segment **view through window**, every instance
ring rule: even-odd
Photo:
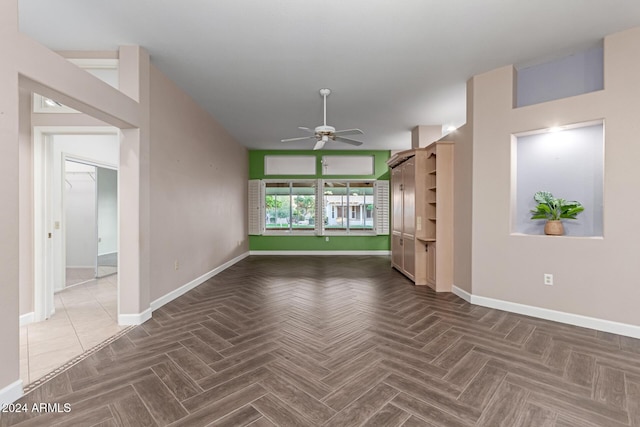
[[[324,183],[323,196],[323,202],[324,210],[323,217],[325,230],[341,230],[345,231],[354,230],[374,230],[374,190],[372,182],[358,182],[328,181]]]
[[[266,214],[265,223],[266,230],[314,230],[315,224],[316,197],[315,182],[270,182],[265,184],[265,210]]]
[[[261,182],[263,195],[259,200],[262,205],[256,209],[261,212],[263,224],[262,229],[267,234],[286,234],[351,235],[387,234],[383,231],[388,227],[388,181],[343,180],[319,180],[265,180]],[[375,205],[382,202],[382,208]]]

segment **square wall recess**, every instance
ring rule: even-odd
[[[512,176],[515,182],[512,182],[512,221],[511,232],[534,235],[543,235],[545,220],[531,220],[530,210],[535,208],[534,194],[539,191],[548,191],[558,198],[579,201],[586,209],[574,220],[563,220],[566,236],[603,236],[603,230],[604,123],[589,123],[555,129],[548,129],[516,135],[512,138]]]

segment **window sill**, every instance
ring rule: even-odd
[[[291,231],[287,230],[265,230],[262,235],[267,236],[314,236],[316,235],[314,230],[295,230]]]
[[[262,236],[288,236],[292,237],[299,236],[310,236],[323,237],[327,236],[331,237],[335,237],[366,236],[377,236],[377,233],[374,231],[363,231],[341,232],[337,232],[325,231],[324,234],[316,234],[316,232],[312,230],[308,231],[272,231],[271,230],[263,232]]]
[[[375,236],[377,235],[375,231],[348,231],[350,232],[342,231],[329,231],[325,230],[324,234],[321,235],[324,236]]]

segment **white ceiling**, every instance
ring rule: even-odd
[[[410,129],[416,125],[462,125],[465,121],[465,81],[473,75],[506,65],[527,66],[594,46],[607,34],[640,25],[640,1],[624,0],[308,0],[19,0],[21,30],[53,50],[115,50],[120,45],[134,44],[144,46],[151,54],[152,62],[215,117],[240,142],[250,148],[272,149],[313,147],[313,142],[283,145],[279,139],[305,135],[296,127],[322,125],[322,103],[318,90],[324,86],[333,89],[328,101],[328,124],[340,129],[357,127],[365,131],[363,149],[410,149]],[[354,148],[340,143],[326,148]]]

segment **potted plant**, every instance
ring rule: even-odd
[[[560,198],[556,198],[549,192],[543,191],[535,192],[534,199],[538,204],[535,209],[531,210],[531,220],[543,219],[547,220],[544,230],[546,235],[564,235],[564,228],[561,220],[566,219],[576,219],[578,214],[584,211],[584,207],[578,201],[569,201]]]

